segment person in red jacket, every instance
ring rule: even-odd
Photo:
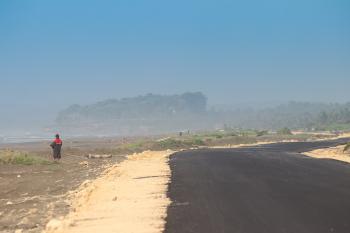
[[[53,157],[55,161],[57,161],[61,159],[61,150],[63,142],[62,141],[60,138],[59,134],[56,134],[55,139],[50,145],[53,150]]]

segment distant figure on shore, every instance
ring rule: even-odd
[[[57,161],[61,159],[61,150],[63,142],[62,141],[60,138],[59,134],[56,134],[55,139],[50,145],[53,150],[53,158],[56,162]]]

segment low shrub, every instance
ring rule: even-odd
[[[205,145],[205,142],[200,138],[194,138],[194,139],[186,141],[184,142],[190,146],[201,146]]]
[[[32,154],[25,152],[21,151],[9,150],[0,150],[0,164],[12,164],[25,165],[44,164],[50,164],[53,163],[49,161]]]
[[[178,140],[170,138],[167,139],[159,141],[156,142],[154,146],[155,147],[158,149],[176,149],[184,147],[185,144],[184,144],[182,140]]]
[[[279,129],[277,132],[278,134],[283,135],[292,135],[292,133],[290,129],[286,127],[285,128]]]
[[[256,136],[259,137],[263,136],[268,134],[268,131],[264,130],[260,131],[256,131]]]

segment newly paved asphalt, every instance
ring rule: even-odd
[[[350,233],[350,164],[334,160],[309,158],[299,153],[310,150],[345,143],[346,139],[328,142],[283,143],[246,148],[230,149],[208,149],[180,152],[171,156],[170,163],[172,174],[169,195],[173,202],[168,211],[165,233],[300,233],[325,233],[331,232]]]

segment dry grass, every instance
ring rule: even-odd
[[[25,165],[44,164],[50,164],[53,163],[40,157],[38,156],[27,152],[12,150],[7,149],[5,150],[0,150],[0,164],[14,164]]]

